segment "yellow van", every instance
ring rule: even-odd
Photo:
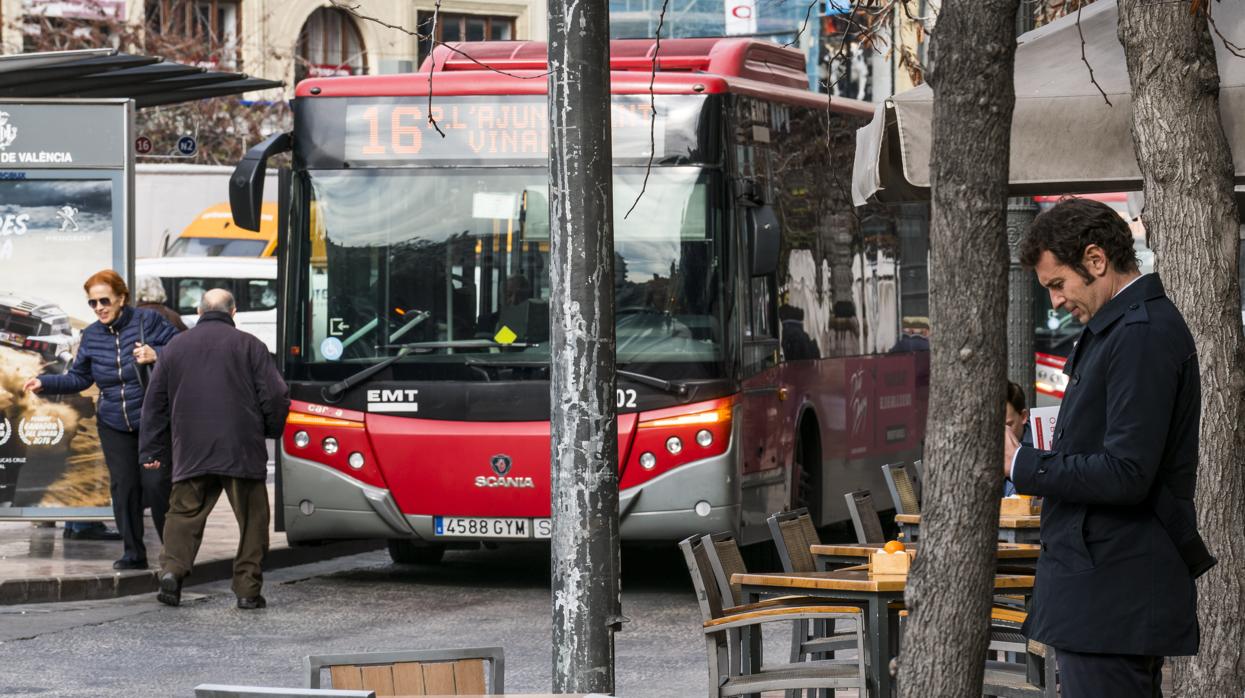
[[[261,210],[260,232],[255,232],[243,229],[234,224],[228,201],[211,206],[198,214],[169,247],[164,256],[169,257],[192,257],[215,256],[238,257],[270,257],[274,255],[277,241],[277,203],[264,201]]]

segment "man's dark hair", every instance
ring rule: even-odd
[[[1102,248],[1111,266],[1118,272],[1125,273],[1138,271],[1138,263],[1131,232],[1127,224],[1115,210],[1103,203],[1089,199],[1066,197],[1050,209],[1040,214],[1030,226],[1020,248],[1020,262],[1027,268],[1035,267],[1043,252],[1050,251],[1058,262],[1075,270],[1088,283],[1092,283],[1093,278],[1082,262],[1085,250],[1091,244]]]
[[[1027,408],[1027,399],[1023,390],[1018,384],[1009,381],[1006,400],[1018,414],[1023,413]]]

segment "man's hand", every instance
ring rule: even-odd
[[[156,362],[157,356],[153,348],[148,345],[136,342],[136,345],[133,354],[137,363],[142,364],[151,364]]]
[[[23,386],[23,392],[38,393],[42,390],[42,385],[41,380],[37,377],[32,377],[27,380]]]
[[[151,470],[159,469],[161,466],[161,462],[158,460],[154,460],[143,464],[143,468]]]
[[[1004,427],[1004,449],[1003,470],[1006,477],[1011,478],[1012,465],[1016,451],[1019,449],[1020,445],[1017,438],[1011,429]]]

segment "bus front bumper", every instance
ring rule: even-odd
[[[434,514],[402,514],[389,490],[370,486],[327,466],[282,452],[282,496],[287,539],[292,542],[347,538],[422,539],[431,542],[461,542],[473,539],[436,537],[434,530]],[[722,455],[690,463],[619,493],[621,536],[623,540],[648,541],[673,541],[695,534],[737,530],[740,519],[740,485],[737,474],[735,439]]]

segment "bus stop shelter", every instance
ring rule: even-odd
[[[0,56],[0,99],[59,98],[87,99],[132,98],[139,109],[282,87],[282,82],[250,77],[243,73],[224,72],[166,61],[160,57],[128,54],[110,48]]]
[[[135,110],[283,87],[281,82],[105,49],[0,56],[0,395],[9,396],[0,407],[0,519],[106,519],[109,494],[92,394],[44,398],[24,395],[24,376],[66,372],[73,361],[81,330],[95,320],[82,299],[82,281],[100,269],[113,269],[134,280],[135,150],[151,141],[135,133]]]
[[[1117,0],[1100,0],[1084,7],[1079,16],[1075,12],[1019,37],[1015,60],[1015,100],[1010,147],[1010,192],[1016,196],[1141,190],[1141,179],[1131,134],[1131,94],[1123,47],[1117,38]],[[933,92],[927,84],[895,95],[878,105],[872,122],[858,131],[852,186],[853,202],[860,206],[872,198],[886,202],[929,199]],[[1237,45],[1245,45],[1245,2],[1211,2],[1219,34],[1213,32],[1220,78],[1220,108],[1223,125],[1233,153],[1237,185],[1245,184],[1245,61],[1224,46],[1224,38]]]

